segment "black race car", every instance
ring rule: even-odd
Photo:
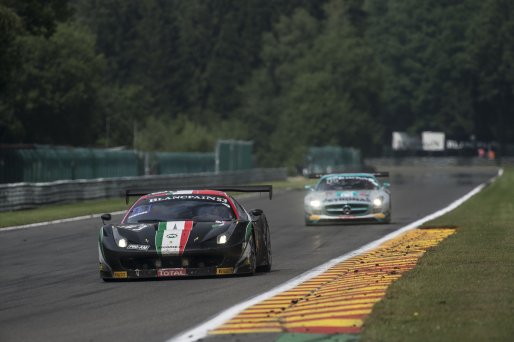
[[[140,191],[127,191],[125,196],[141,196],[125,214],[120,224],[104,224],[100,230],[99,239],[99,257],[100,277],[106,281],[115,279],[136,278],[206,276],[216,276],[238,274],[253,274],[257,271],[271,271],[272,261],[270,232],[267,220],[262,210],[254,209],[248,212],[231,196],[225,192],[268,192],[270,200],[272,196],[272,186],[236,186],[210,187],[206,190]],[[103,214],[102,221],[111,221],[111,214]]]

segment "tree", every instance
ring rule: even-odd
[[[467,139],[476,129],[473,123],[474,110],[473,99],[473,87],[476,71],[473,66],[472,57],[469,51],[469,28],[479,11],[480,2],[475,0],[409,2],[398,0],[370,0],[369,7],[371,18],[371,28],[367,34],[384,70],[384,103],[385,109],[383,122],[388,136],[395,130],[406,130],[415,133],[425,130],[440,130],[458,139]]]
[[[330,144],[359,147],[368,152],[382,137],[377,123],[380,113],[381,73],[365,35],[367,15],[363,7],[363,1],[332,1],[326,6],[327,21],[320,23],[303,9],[296,10],[291,18],[283,17],[275,27],[272,33],[265,35],[262,56],[264,67],[256,73],[246,89],[246,117],[255,117],[262,130],[273,133],[262,134],[256,145],[261,150],[260,159],[269,165],[285,163],[291,167],[300,166],[308,146]]]
[[[18,55],[15,46],[16,35],[21,31],[21,21],[14,11],[0,4],[0,96],[0,142],[12,141],[19,133],[21,129],[21,122],[15,117],[9,102],[12,91],[12,80],[18,67]]]
[[[470,50],[474,57],[475,68],[477,72],[476,93],[476,106],[479,114],[475,117],[480,139],[489,140],[496,140],[503,144],[514,141],[514,134],[509,127],[514,127],[514,35],[514,5],[511,1],[497,0],[482,1],[481,15],[476,17],[472,31],[471,39],[472,45]]]
[[[59,24],[55,33],[48,39],[42,36],[24,36],[19,38],[19,45],[22,65],[15,84],[16,90],[14,95],[13,108],[15,114],[22,124],[24,132],[20,142],[59,144],[86,145],[95,141],[98,131],[100,113],[98,91],[102,84],[102,74],[105,70],[105,58],[95,52],[95,38],[86,30],[76,25],[70,24]]]

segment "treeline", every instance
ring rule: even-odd
[[[82,146],[129,146],[144,150],[179,151],[212,151],[216,140],[229,138],[254,140],[259,163],[264,166],[301,164],[307,148],[314,145],[340,145],[361,148],[366,155],[381,153],[394,130],[416,133],[425,130],[443,131],[455,140],[469,140],[471,135],[481,141],[514,142],[514,47],[514,3],[509,0],[404,1],[400,0],[141,0],[0,0],[0,138],[2,143],[40,143]]]

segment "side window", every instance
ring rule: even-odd
[[[238,211],[238,216],[239,214],[240,219],[245,220],[250,220],[250,219],[248,215],[242,206],[232,197],[231,198],[235,206],[237,211]]]

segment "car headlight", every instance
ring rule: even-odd
[[[315,200],[311,200],[309,203],[311,207],[317,209],[321,207],[321,201],[316,199]]]
[[[217,244],[225,244],[227,241],[228,240],[227,235],[223,234],[217,237]]]
[[[128,247],[127,246],[128,244],[127,239],[123,238],[120,238],[118,241],[118,246],[122,248]]]
[[[375,207],[381,207],[383,203],[383,199],[381,198],[375,198],[373,201],[374,208]]]

